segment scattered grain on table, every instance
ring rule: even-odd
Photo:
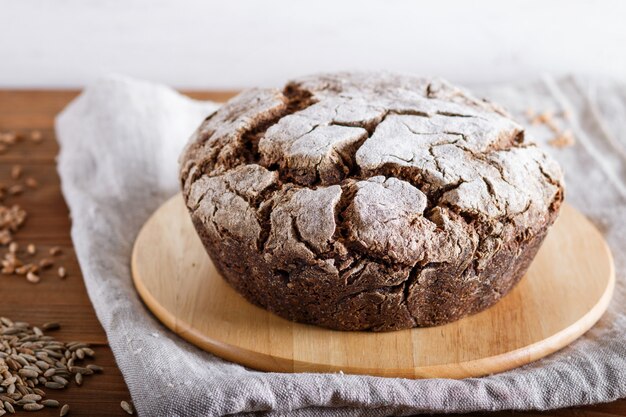
[[[25,261],[23,255],[34,257],[39,252],[34,244],[27,244],[25,252],[20,252],[16,239],[28,216],[27,211],[18,204],[8,201],[25,193],[33,191],[38,188],[39,182],[33,176],[29,176],[21,183],[10,183],[21,179],[24,175],[23,165],[15,164],[10,169],[9,177],[4,184],[0,177],[0,246],[8,246],[8,250],[1,261],[0,274],[23,276],[28,283],[39,283],[44,277],[41,272],[54,266],[54,261],[48,258]],[[24,138],[15,132],[0,132],[0,145],[7,153],[12,146]],[[40,142],[43,138],[42,132],[34,130],[28,135],[33,142]],[[47,251],[53,256],[59,256],[62,252],[58,246],[54,246]],[[57,275],[60,275],[57,268]]]
[[[33,189],[38,187],[39,183],[38,182],[35,178],[31,177],[27,177],[25,181],[25,185],[28,187]]]
[[[54,264],[54,262],[52,259],[48,258],[42,258],[39,262],[38,264],[40,269],[44,270],[47,269],[51,268]]]
[[[132,404],[132,402],[122,401],[121,401],[120,405],[121,407],[127,414],[132,415],[134,414],[134,408]]]
[[[39,283],[41,279],[40,278],[38,275],[32,272],[28,272],[26,275],[27,280],[31,283],[35,284]]]
[[[22,169],[23,170],[21,165],[13,165],[11,171],[11,178],[15,180],[19,179],[22,173]]]
[[[33,142],[38,143],[42,141],[43,139],[43,134],[38,130],[33,130],[30,135],[30,138]]]
[[[46,334],[45,331],[60,328],[59,323],[47,323],[39,327],[23,322],[17,322],[5,317],[0,317],[0,411],[13,413],[17,407],[25,411],[38,411],[46,407],[59,407],[59,402],[48,397],[45,389],[54,390],[62,390],[70,386],[73,379],[77,386],[82,386],[84,377],[95,374],[94,369],[103,369],[92,363],[81,365],[95,354],[86,342],[62,342]],[[66,403],[61,410],[60,415],[66,415],[70,409]]]

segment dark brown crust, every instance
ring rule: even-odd
[[[284,91],[262,90],[243,93],[202,124],[181,158],[181,183],[192,220],[206,249],[222,275],[246,299],[288,319],[341,330],[385,331],[442,324],[488,308],[509,292],[526,271],[557,214],[564,194],[558,165],[524,138],[524,131],[494,105],[474,99],[466,93],[444,83],[409,77],[341,74],[307,78],[287,85]],[[405,124],[418,144],[436,137],[439,142],[427,148],[425,163],[401,160],[376,141]],[[319,122],[313,108],[322,113],[328,103],[335,104],[338,93],[354,95],[346,102],[363,117],[342,116],[339,106],[330,122]],[[384,106],[352,104],[362,86],[373,104],[381,93]],[[424,113],[410,102],[414,89],[426,97]],[[294,155],[294,137],[312,136]],[[449,167],[459,165],[459,178]]]
[[[424,327],[444,324],[481,311],[495,304],[515,286],[526,272],[545,238],[546,230],[521,242],[510,242],[501,249],[486,269],[477,274],[470,268],[463,272],[464,281],[453,271],[435,267],[412,271],[380,266],[380,274],[397,284],[364,291],[355,284],[345,285],[343,280],[329,280],[329,275],[324,271],[311,266],[304,266],[296,272],[280,274],[275,274],[258,252],[244,249],[237,242],[230,239],[216,241],[202,231],[202,225],[196,223],[196,228],[207,251],[222,275],[247,300],[287,319],[340,330],[357,330],[388,331],[414,327]],[[551,217],[546,224],[553,223]]]

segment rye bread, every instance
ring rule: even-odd
[[[291,81],[282,89],[252,89],[235,97],[201,123],[182,155],[180,173],[183,195],[195,227],[209,255],[226,280],[248,300],[290,320],[320,325],[334,329],[383,331],[446,323],[492,306],[522,278],[557,215],[563,198],[562,174],[556,162],[526,137],[524,129],[502,109],[441,80],[385,73],[337,73],[311,76]]]

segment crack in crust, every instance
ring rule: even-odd
[[[562,176],[558,165],[524,136],[524,130],[502,109],[443,81],[383,73],[340,73],[305,77],[288,83],[283,90],[251,90],[240,94],[203,122],[181,156],[181,185],[192,219],[206,249],[225,278],[249,300],[290,319],[338,329],[381,331],[446,323],[493,305],[521,278],[558,213],[563,196]]]

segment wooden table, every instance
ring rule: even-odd
[[[71,221],[68,214],[68,209],[60,191],[60,184],[55,165],[55,158],[58,148],[53,129],[53,117],[76,95],[77,91],[0,91],[0,132],[13,131],[27,135],[34,129],[43,132],[44,141],[36,145],[27,141],[16,144],[7,152],[0,155],[0,183],[10,182],[10,170],[15,163],[23,166],[25,176],[33,176],[40,182],[40,188],[12,198],[29,212],[29,218],[16,237],[21,244],[34,243],[43,251],[54,245],[64,248],[60,262],[68,271],[67,280],[61,280],[52,273],[44,274],[41,283],[35,285],[14,277],[0,276],[0,315],[36,324],[53,321],[61,322],[64,327],[54,335],[61,340],[79,340],[89,342],[95,346],[96,362],[106,369],[102,375],[86,378],[83,387],[74,387],[54,394],[54,399],[71,404],[71,416],[103,416],[126,415],[119,406],[120,401],[129,399],[130,395],[108,345],[106,337],[96,317],[85,288],[70,236]],[[522,413],[529,415],[626,416],[626,399],[607,404],[543,413]],[[196,98],[222,101],[232,96],[233,92],[195,92],[188,95]],[[58,416],[58,410],[48,409],[35,415],[48,416]],[[521,413],[503,412],[495,415],[509,415]]]

